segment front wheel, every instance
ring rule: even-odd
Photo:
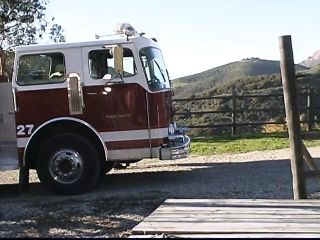
[[[89,190],[96,182],[99,176],[100,170],[100,166],[99,155],[91,143],[87,139],[77,135],[69,133],[64,133],[51,137],[44,143],[39,152],[37,162],[37,173],[41,182],[51,190],[59,194],[70,195],[79,194]]]

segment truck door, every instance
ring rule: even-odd
[[[1,82],[0,85],[0,171],[5,170],[13,170],[18,168],[17,148],[16,143],[15,119],[14,115],[13,102],[11,87],[11,83]]]
[[[111,48],[100,46],[84,47],[82,53],[83,58],[84,84],[84,115],[87,121],[98,130],[106,144],[108,151],[108,159],[136,159],[140,157],[146,157],[150,156],[149,127],[148,123],[146,97],[147,97],[145,89],[138,84],[139,80],[132,51],[129,47],[124,47],[124,74],[122,79],[118,76],[114,70],[114,60],[111,52]]]

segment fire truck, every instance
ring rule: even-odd
[[[115,164],[128,164],[147,158],[169,160],[185,158],[188,154],[190,146],[190,139],[183,128],[177,127],[173,120],[174,111],[172,103],[173,92],[166,67],[156,39],[145,37],[145,33],[139,33],[129,24],[120,24],[116,36],[111,39],[98,39],[87,42],[16,46],[12,82],[0,84],[0,171],[19,169],[19,183],[21,187],[28,183],[30,169],[35,169],[41,183],[56,194],[70,195],[84,193],[93,187],[99,177],[114,168]]]

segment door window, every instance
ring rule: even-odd
[[[118,77],[117,74],[114,69],[114,59],[111,53],[111,49],[101,49],[97,50],[93,50],[89,52],[89,57],[88,55],[89,63],[89,72],[92,79],[102,79],[108,74],[110,74],[112,79]],[[127,48],[124,48],[123,64],[124,68],[124,72],[123,77],[128,77],[132,76],[136,74],[136,66],[134,61],[133,54],[131,50]]]

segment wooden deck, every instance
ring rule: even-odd
[[[320,200],[312,199],[301,200],[237,199],[168,199],[159,207],[139,224],[133,228],[131,237],[135,238],[158,237],[171,237],[214,238],[309,238],[320,238]]]

